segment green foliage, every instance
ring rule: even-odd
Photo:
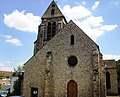
[[[0,79],[3,79],[4,77],[4,73],[0,72]]]
[[[0,91],[2,87],[2,84],[0,84]]]
[[[118,81],[119,87],[120,85],[120,60],[119,60],[115,63],[117,63],[117,69]]]
[[[12,93],[10,93],[10,90],[7,95],[9,97],[10,96],[14,96],[14,94]]]
[[[22,80],[20,76],[19,75],[19,79],[15,81],[14,86],[13,85],[14,90],[11,94],[9,91],[8,96],[10,96],[19,95],[17,96],[21,95],[21,80]],[[14,72],[15,72],[19,73],[24,71],[24,65],[20,65],[16,68],[14,68]]]
[[[13,85],[14,91],[12,93],[8,93],[8,96],[12,96],[17,95],[19,96],[21,93],[21,82],[18,78],[18,80],[16,80],[14,86]]]
[[[15,81],[14,86],[13,85],[14,90],[11,94],[9,91],[8,96],[12,96],[19,95],[17,96],[21,95],[21,79],[19,75],[19,79]],[[17,73],[24,71],[24,65],[20,65],[16,68],[14,68],[14,72],[18,72]]]

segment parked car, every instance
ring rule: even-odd
[[[9,92],[3,91],[1,92],[0,93],[0,97],[7,97],[7,93]]]

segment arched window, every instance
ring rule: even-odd
[[[51,36],[51,23],[49,21],[47,29],[47,40],[50,40]]]
[[[110,81],[110,73],[108,72],[106,72],[106,88],[109,89],[111,88]]]
[[[55,7],[55,4],[52,4],[52,7]]]
[[[52,9],[51,11],[51,15],[54,15],[55,11],[55,9]]]
[[[70,44],[73,45],[74,45],[74,35],[71,35],[70,40]]]
[[[52,25],[52,38],[55,34],[56,30],[56,22],[53,22]]]

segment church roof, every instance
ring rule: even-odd
[[[59,17],[63,17],[65,20],[66,21],[65,17],[64,16],[58,7],[54,0],[53,0],[45,12],[42,17],[42,20],[44,18],[48,18]],[[50,14],[53,13],[50,11],[54,10],[54,14]]]

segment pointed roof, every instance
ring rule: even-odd
[[[58,7],[54,0],[53,0],[45,12],[42,17],[42,19],[45,18],[60,17],[62,17],[66,20],[64,16]],[[54,10],[54,15],[51,15],[51,12],[53,8]]]

